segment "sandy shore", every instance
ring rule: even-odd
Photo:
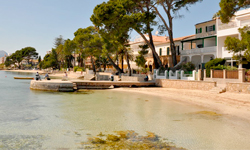
[[[0,70],[3,71],[15,72],[19,72],[30,73],[37,73],[35,72],[43,73],[43,71],[39,70]]]
[[[234,116],[238,118],[239,118],[250,121],[250,94],[230,93],[226,92],[221,94],[215,94],[208,91],[192,90],[181,89],[161,88],[118,88],[116,89],[111,89],[114,90],[128,92],[139,93],[153,95],[162,97],[166,99],[169,99],[178,101],[186,103],[190,103],[194,105],[203,106],[201,107],[207,108],[216,112],[220,114]]]

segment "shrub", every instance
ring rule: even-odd
[[[149,68],[142,68],[140,72],[144,74],[147,74],[145,73],[149,72]]]
[[[78,71],[82,71],[86,70],[82,67],[75,66],[74,68],[74,72]]]
[[[184,64],[183,64],[181,68],[181,70],[185,70],[183,71],[188,72],[195,70],[195,66],[192,62],[188,62]]]
[[[209,77],[210,77],[210,72],[211,68],[219,65],[224,65],[226,60],[221,58],[217,58],[212,60],[211,60],[205,64],[206,72],[206,76]]]

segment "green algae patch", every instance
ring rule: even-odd
[[[139,135],[135,132],[131,130],[127,130],[129,131],[115,131],[115,134],[108,134],[106,135],[101,132],[101,133],[94,137],[90,137],[87,142],[82,142],[81,144],[83,149],[101,149],[99,150],[106,149],[118,150],[123,149],[131,149],[142,150],[146,149],[163,150],[184,150],[184,148],[179,148],[173,145],[173,143],[169,143],[163,140],[157,135],[151,132],[147,132],[147,136],[141,136]]]
[[[222,116],[222,115],[212,111],[200,111],[192,113],[194,114],[198,114],[210,116]]]
[[[186,115],[188,115],[192,118],[190,119],[207,119],[211,120],[211,119],[213,120],[220,119],[222,115],[223,114],[219,114],[215,112],[211,111],[199,111],[195,112],[189,113]]]
[[[73,94],[91,94],[95,92],[92,90],[79,89],[78,91],[73,92]]]

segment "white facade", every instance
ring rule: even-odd
[[[243,27],[246,26],[250,26],[250,9],[244,9],[246,10],[242,10],[235,13],[235,16],[231,19],[229,23],[222,23],[220,19],[219,20],[218,18],[216,23],[218,27],[217,34],[217,44],[218,42],[217,51],[217,57],[220,58],[231,59],[233,54],[228,52],[224,44],[226,37],[230,36],[231,37],[235,37],[241,39],[240,34],[238,31],[238,29]]]
[[[138,46],[143,45],[147,44],[146,43],[145,40],[141,37],[137,38],[133,41],[130,42],[129,45],[130,43],[130,48],[133,54],[134,58],[133,60],[135,60],[136,56],[138,56],[139,53],[138,52],[142,49]],[[145,65],[150,66],[152,67],[153,65],[153,57],[152,52],[150,48],[148,48],[148,54],[144,57],[148,60],[147,61]],[[155,47],[156,49],[156,45],[160,43],[162,43],[167,40],[167,37],[165,36],[153,36],[153,39]],[[139,68],[134,61],[130,61],[130,65],[131,69],[139,69]],[[148,41],[149,39],[149,38],[146,34],[145,37],[146,37]],[[127,62],[124,61],[124,65],[127,65]],[[158,52],[157,49],[156,52]]]

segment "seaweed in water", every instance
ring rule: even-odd
[[[110,149],[114,150],[125,149],[147,149],[174,150],[184,150],[184,148],[179,148],[175,146],[171,143],[166,142],[163,140],[157,135],[151,132],[147,132],[147,136],[141,136],[139,135],[135,132],[131,130],[127,130],[129,131],[115,131],[115,134],[110,134],[104,135],[101,131],[100,134],[94,137],[90,137],[87,142],[82,142],[81,144],[83,149]]]

